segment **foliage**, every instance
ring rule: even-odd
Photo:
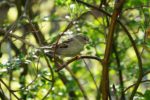
[[[109,98],[113,100],[149,100],[150,96],[150,69],[149,71],[150,62],[150,4],[149,0],[30,0],[1,0],[0,3],[0,66],[0,96],[2,100],[9,100],[7,99],[18,100],[22,99],[25,100],[64,100],[68,99],[75,100],[83,100],[81,99],[90,100],[107,100],[110,94]],[[84,34],[90,38],[90,42],[85,47],[83,52],[81,52],[82,55],[76,57],[64,58],[52,56],[49,55],[43,51],[38,51],[40,47],[55,44],[56,44],[75,34]],[[61,66],[62,68],[58,71]]]

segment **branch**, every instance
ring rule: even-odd
[[[135,52],[138,60],[139,70],[139,74],[138,79],[134,88],[132,92],[129,100],[133,100],[133,98],[138,88],[141,81],[142,81],[143,73],[143,69],[142,60],[139,52],[133,39],[131,35],[125,26],[119,21],[118,22],[122,27],[126,33],[129,38],[131,42]]]
[[[23,39],[21,39],[23,38],[14,34],[8,34],[10,35],[6,38],[12,38],[12,37],[18,40],[19,40],[24,43],[30,46],[35,47],[36,47],[36,46],[29,42]],[[0,35],[4,35],[7,34],[7,31],[4,30],[0,28],[0,32],[1,34]]]
[[[117,51],[115,45],[113,45],[113,50],[115,55],[117,66],[118,71],[119,75],[119,79],[121,88],[121,99],[124,100],[125,100],[125,95],[123,91],[124,89],[124,85],[123,80],[122,71],[120,63],[120,59]]]
[[[132,87],[136,86],[136,82],[135,84],[133,84],[126,88],[124,91],[125,92]],[[141,83],[150,82],[150,80],[143,80],[145,81],[141,81]]]
[[[57,72],[61,70],[67,66],[71,63],[77,60],[83,59],[87,58],[85,59],[94,59],[100,62],[102,62],[100,58],[93,56],[77,56],[73,58],[68,61],[61,66],[56,69],[55,71]]]
[[[14,98],[15,96],[17,100],[20,100],[18,96],[17,98],[17,95],[8,87],[10,86],[7,86],[5,82],[1,79],[0,78],[1,83],[8,89],[10,93],[14,95]]]
[[[106,42],[106,47],[103,61],[103,65],[102,76],[102,87],[103,85],[102,90],[102,99],[104,100],[108,100],[109,88],[109,60],[111,53],[113,41],[113,37],[116,24],[118,16],[120,13],[123,5],[125,1],[126,0],[119,0],[119,1],[115,3],[115,9],[112,16],[111,17],[111,22],[109,27],[108,34]]]

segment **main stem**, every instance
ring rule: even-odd
[[[116,2],[115,9],[111,18],[111,22],[109,28],[109,30],[106,43],[105,55],[104,56],[103,63],[102,78],[102,99],[104,100],[108,100],[109,92],[109,60],[111,52],[113,41],[113,36],[117,20],[118,16],[120,13],[125,0],[118,0],[118,2]]]
[[[115,17],[119,14],[115,13],[114,13],[112,17],[111,23],[109,29],[109,31],[107,39],[105,53],[103,61],[103,65],[102,76],[102,96],[103,100],[108,100],[109,88],[109,59],[111,52],[113,40],[113,35],[115,27],[116,22],[116,18],[118,17]]]

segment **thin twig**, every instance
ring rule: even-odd
[[[83,87],[76,76],[74,74],[69,68],[70,67],[65,67],[65,68],[71,75],[77,83],[85,99],[85,100],[89,100],[85,91]]]
[[[51,81],[52,79],[51,84],[51,85],[45,96],[41,99],[43,100],[46,99],[46,98],[50,93],[51,92],[53,87],[54,87],[55,80],[54,77],[54,73],[52,67],[49,62],[48,58],[45,56],[44,57],[45,59],[48,67],[49,67],[52,77]]]
[[[59,41],[61,38],[65,34],[66,31],[69,30],[73,26],[75,21],[76,21],[82,18],[82,17],[85,16],[86,14],[88,14],[88,11],[84,13],[80,16],[73,20],[73,21],[70,22],[64,30],[58,37],[54,48],[54,53],[53,53],[53,56],[54,56],[54,62],[55,62],[55,64],[57,64],[57,60],[56,60],[56,49],[57,49]],[[60,66],[57,66],[60,67]],[[58,64],[59,65],[59,64]]]
[[[136,83],[133,84],[127,87],[124,91],[125,92],[131,88],[131,87],[135,87],[136,85]],[[150,80],[145,80],[143,81],[142,81],[139,83],[150,82]]]
[[[118,22],[122,27],[128,36],[131,42],[135,52],[138,60],[139,70],[139,74],[138,79],[134,88],[132,92],[129,100],[133,100],[133,98],[138,88],[141,81],[142,81],[143,73],[143,69],[142,60],[139,52],[133,39],[131,35],[125,26],[119,21]]]
[[[125,100],[125,95],[123,91],[124,89],[124,85],[123,80],[122,71],[120,63],[120,59],[117,51],[115,45],[113,45],[113,50],[115,54],[117,66],[117,69],[119,74],[119,78],[121,90],[121,99],[124,100]]]
[[[8,87],[10,86],[7,86],[5,82],[1,79],[0,78],[1,83],[7,88],[12,95],[14,95],[14,98],[15,96],[17,100],[20,100],[19,96],[18,98],[17,95]]]
[[[89,71],[91,77],[96,87],[98,93],[101,93],[98,91],[98,87],[95,79],[88,65],[84,59],[83,60],[84,62],[88,71]]]

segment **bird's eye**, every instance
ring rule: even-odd
[[[89,39],[86,37],[84,37],[84,40],[88,41]]]
[[[85,36],[83,39],[86,40],[87,40]]]

